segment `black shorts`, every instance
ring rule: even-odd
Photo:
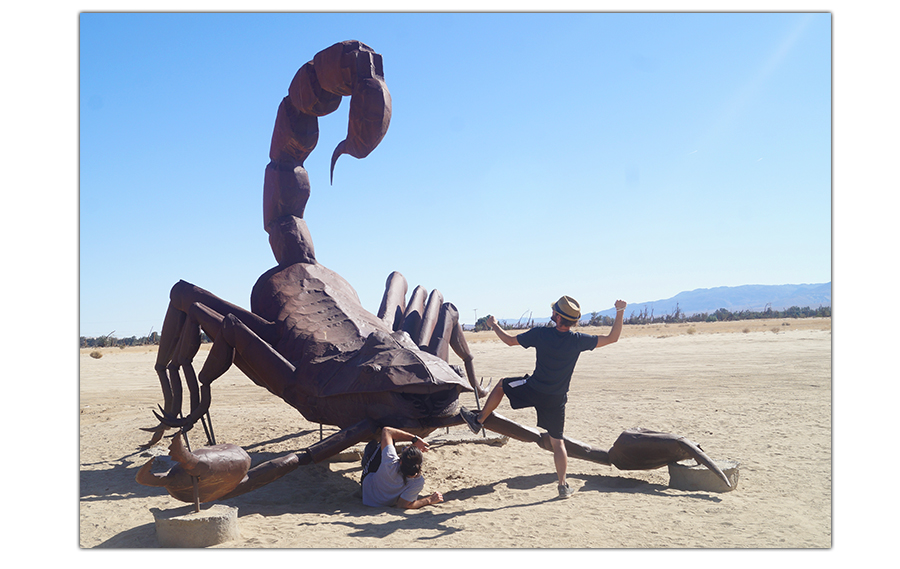
[[[538,392],[531,388],[526,381],[529,376],[505,378],[502,380],[503,390],[513,409],[518,409],[530,407],[534,407],[537,413],[537,426],[546,430],[551,437],[562,440],[565,420],[565,407],[567,400],[567,394],[555,395],[550,395]]]

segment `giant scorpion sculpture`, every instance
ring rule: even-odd
[[[458,401],[460,393],[475,391],[476,398],[486,396],[486,389],[475,378],[473,359],[462,333],[457,309],[440,295],[417,286],[406,302],[407,282],[397,271],[390,275],[377,317],[363,309],[353,288],[341,276],[318,263],[303,215],[311,190],[304,162],[317,144],[318,118],[336,110],[343,96],[351,95],[347,138],[336,147],[331,160],[331,176],[341,153],[364,159],[385,137],[391,117],[391,98],[384,80],[382,57],[360,41],[345,41],[326,48],[298,70],[278,110],[264,180],[263,204],[264,224],[277,265],[260,276],[251,293],[251,310],[243,309],[183,280],[173,286],[161,334],[156,369],[165,399],[149,446],[159,441],[168,427],[180,428],[180,436],[201,420],[210,445],[216,445],[209,416],[212,383],[234,364],[254,382],[296,408],[310,422],[337,426],[340,431],[307,448],[249,468],[250,462],[235,445],[218,445],[193,453],[174,442],[171,455],[180,463],[165,474],[152,474],[148,463],[138,472],[138,483],[166,487],[176,499],[192,501],[187,482],[193,477],[195,502],[239,496],[283,476],[302,465],[320,462],[358,443],[376,438],[382,426],[398,427],[424,438],[438,428],[463,424]],[[624,432],[608,452],[566,438],[568,455],[624,469],[651,469],[691,457],[708,467],[729,484],[724,474],[695,444],[680,436],[638,429]],[[493,413],[483,424],[488,429],[551,450],[549,436]],[[199,349],[201,329],[213,340],[210,352],[197,375],[191,362]],[[190,414],[182,418],[182,372],[190,393]],[[447,363],[450,348],[464,363],[465,373]]]

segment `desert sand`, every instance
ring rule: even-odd
[[[552,455],[536,446],[511,440],[500,446],[479,443],[464,426],[432,434],[432,450],[425,455],[425,492],[442,491],[446,502],[414,511],[363,507],[359,496],[359,462],[331,462],[301,468],[260,490],[223,502],[238,509],[241,538],[215,547],[226,548],[826,548],[832,547],[832,339],[830,318],[668,325],[626,326],[620,342],[582,355],[573,378],[567,410],[566,436],[606,449],[625,428],[643,427],[682,435],[699,444],[714,459],[740,462],[738,488],[727,493],[670,489],[667,469],[632,471],[570,459],[568,479],[578,492],[568,500],[558,500]],[[165,454],[165,442],[149,450],[140,448],[150,437],[138,428],[156,425],[151,412],[162,399],[154,370],[155,346],[106,349],[99,360],[80,350],[79,545],[84,548],[158,548],[151,508],[168,509],[184,506],[161,489],[141,486],[134,481],[136,470],[154,454]],[[214,383],[212,413],[217,440],[243,446],[257,463],[318,442],[321,429],[233,369]],[[467,333],[478,375],[488,381],[532,371],[534,352],[501,344],[491,332]],[[511,410],[505,400],[497,412],[530,426],[536,424],[533,410]],[[192,432],[192,444],[202,445],[200,428]],[[463,405],[475,406],[474,395],[464,394]],[[606,333],[608,329],[582,328],[587,333]],[[323,435],[336,432],[326,425]]]

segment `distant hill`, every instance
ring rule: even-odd
[[[732,312],[744,310],[763,311],[768,307],[775,311],[787,309],[794,306],[816,308],[822,306],[831,306],[831,282],[819,284],[756,285],[746,285],[734,287],[720,287],[682,292],[668,299],[629,304],[625,312],[626,318],[631,312],[640,313],[646,308],[658,316],[674,313],[677,307],[686,315],[701,313],[711,313],[720,308],[726,309]],[[615,316],[615,309],[600,311],[601,315]]]
[[[711,313],[720,308],[733,312],[744,310],[763,311],[768,307],[777,312],[794,306],[815,308],[831,306],[831,282],[819,284],[756,285],[747,285],[732,287],[720,287],[682,292],[671,298],[646,302],[630,303],[625,312],[625,317],[643,312],[645,308],[657,317],[675,313],[676,307],[686,316],[699,313]],[[615,309],[611,308],[597,313],[602,316],[615,317]],[[590,318],[592,311],[584,309],[583,317]],[[549,318],[535,319],[537,323],[547,322]],[[511,320],[505,320],[509,323],[516,323]]]

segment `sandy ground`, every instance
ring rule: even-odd
[[[607,449],[624,429],[639,426],[682,435],[700,444],[712,458],[740,462],[738,489],[725,493],[669,489],[668,470],[627,471],[583,461],[569,460],[569,481],[578,491],[570,500],[558,500],[551,454],[534,445],[513,441],[499,447],[454,440],[471,438],[464,426],[433,435],[434,444],[425,461],[426,492],[442,491],[446,502],[414,511],[368,508],[359,500],[359,462],[337,462],[303,467],[266,487],[224,503],[238,508],[241,539],[217,547],[236,548],[828,548],[832,546],[832,338],[830,318],[671,325],[627,326],[619,343],[583,354],[574,375],[567,410],[567,436]],[[158,548],[151,508],[168,509],[183,506],[162,489],[139,486],[133,477],[152,452],[164,453],[164,444],[142,451],[150,436],[138,429],[155,425],[151,412],[162,399],[153,367],[155,347],[104,350],[98,360],[82,349],[80,359],[79,545],[85,548]],[[212,412],[218,441],[238,444],[252,454],[255,463],[306,447],[320,438],[319,427],[233,369],[214,384]],[[478,376],[494,380],[531,371],[534,351],[503,346],[490,332],[468,334]],[[505,401],[498,412],[532,427],[535,421],[533,410],[513,411]],[[474,407],[474,396],[467,394],[462,403]],[[607,329],[581,329],[587,332],[606,333]],[[191,441],[201,445],[199,432]]]

